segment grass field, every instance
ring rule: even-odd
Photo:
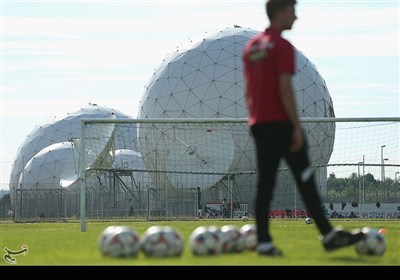
[[[162,266],[166,265],[183,266],[189,265],[226,266],[239,266],[254,265],[258,266],[281,265],[322,265],[359,266],[400,265],[400,222],[396,220],[332,220],[335,226],[340,225],[349,230],[366,226],[387,229],[386,237],[388,245],[387,250],[383,256],[359,256],[355,251],[354,246],[327,253],[318,238],[318,232],[315,224],[307,226],[302,219],[296,220],[271,220],[271,226],[272,234],[276,245],[284,251],[284,257],[278,258],[259,256],[255,252],[247,251],[241,253],[225,254],[209,257],[201,257],[195,256],[191,253],[188,242],[190,233],[197,227],[203,225],[220,225],[233,224],[240,227],[246,223],[240,220],[218,220],[214,219],[194,221],[138,222],[123,221],[113,222],[87,222],[87,232],[81,232],[79,223],[75,222],[59,223],[35,223],[17,224],[9,222],[0,222],[0,243],[3,255],[5,254],[4,247],[16,251],[21,249],[22,245],[28,245],[30,251],[25,255],[15,256],[18,265],[91,265]],[[182,233],[185,240],[184,252],[180,257],[168,258],[147,258],[141,251],[136,258],[115,259],[102,256],[97,245],[99,235],[108,225],[124,225],[134,228],[139,234],[143,234],[148,227],[154,225],[168,225],[174,227]],[[1,265],[8,265],[2,256]],[[255,221],[247,221],[251,223]]]

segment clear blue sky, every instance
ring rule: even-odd
[[[207,35],[236,24],[262,31],[268,24],[264,9],[264,1],[34,1],[2,0],[1,5],[1,189],[7,189],[12,162],[18,148],[33,129],[54,116],[60,117],[86,106],[89,102],[116,109],[132,116],[137,117],[139,103],[146,83],[154,70],[168,54],[179,48],[188,47]],[[298,19],[291,31],[287,31],[283,34],[313,62],[326,82],[332,98],[337,117],[400,117],[399,106],[399,1],[378,0],[374,1],[328,0],[313,1],[299,0],[297,6]]]

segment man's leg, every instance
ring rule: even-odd
[[[272,199],[277,167],[279,163],[280,158],[276,148],[270,142],[270,136],[267,130],[262,126],[257,126],[252,128],[256,146],[258,170],[259,172],[255,205],[256,224],[257,228],[258,243],[269,242],[273,242],[269,232],[269,217],[268,213],[270,209],[270,205]]]
[[[298,186],[298,188],[307,208],[311,213],[322,235],[326,234],[332,230],[332,227],[328,220],[324,215],[323,210],[321,206],[321,200],[319,195],[317,191],[316,185],[314,179],[314,172],[309,163],[306,148],[306,142],[301,150],[295,153],[289,152],[285,157],[288,163],[292,170]]]
[[[354,244],[364,238],[364,236],[361,231],[359,231],[352,233],[339,229],[333,229],[327,218],[324,216],[321,204],[321,200],[315,184],[313,171],[310,166],[306,149],[306,143],[301,151],[294,153],[288,153],[285,157],[290,166],[291,167],[299,189],[306,206],[311,213],[323,237],[322,241],[325,249],[328,251],[334,250],[346,246]]]

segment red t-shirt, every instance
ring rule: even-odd
[[[248,42],[243,51],[244,75],[246,82],[246,95],[249,114],[249,125],[253,125],[261,122],[280,121],[289,119],[280,97],[279,88],[279,75],[283,73],[294,73],[295,69],[294,48],[287,40],[283,39],[278,31],[268,27],[265,31],[257,35]]]

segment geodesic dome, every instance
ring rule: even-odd
[[[44,148],[28,161],[20,176],[18,185],[29,186],[28,188],[33,189],[37,187],[44,188],[53,188],[60,185],[60,178],[66,162],[72,156],[73,150],[72,152],[73,146],[71,142],[63,142],[61,143],[56,143]]]
[[[149,176],[148,172],[145,172],[145,165],[142,158],[140,152],[135,151],[127,149],[119,149],[115,151],[114,161],[112,167],[118,170],[122,169],[133,170],[140,170],[140,171],[132,173],[133,178],[128,178],[132,181],[133,180],[136,186],[144,183],[149,181]],[[127,185],[132,182],[126,182]]]
[[[120,169],[137,169],[141,170],[145,169],[145,168],[140,152],[135,151],[127,149],[119,149],[115,151],[115,158],[113,164],[113,168]]]
[[[60,119],[53,119],[46,123],[35,128],[19,148],[12,166],[10,181],[10,188],[12,201],[14,201],[16,189],[20,188],[31,189],[39,188],[42,189],[61,189],[60,180],[68,162],[78,159],[72,159],[73,153],[73,144],[77,141],[80,136],[80,120],[86,118],[107,118],[111,117],[122,118],[131,118],[131,117],[116,110],[92,104]],[[131,125],[130,127],[119,126],[116,139],[114,144],[116,149],[127,149],[139,151],[137,140],[136,127]]]
[[[205,38],[189,49],[178,51],[166,58],[156,69],[146,88],[142,98],[139,114],[139,118],[247,118],[248,114],[244,91],[245,87],[243,75],[242,56],[242,51],[248,40],[260,32],[252,29],[236,28],[227,28]],[[293,78],[293,85],[297,102],[297,106],[300,117],[334,117],[333,105],[326,84],[313,64],[299,51],[295,48],[296,64],[296,72]],[[168,158],[176,141],[163,131],[149,132],[143,131],[139,128],[141,152],[147,168],[155,169],[154,150],[166,151],[158,156],[158,166],[168,168]],[[310,156],[314,164],[326,164],[329,160],[333,147],[335,128],[333,124],[304,124],[310,149]],[[229,171],[256,170],[255,149],[247,125],[243,125],[241,133],[229,132],[234,142],[234,156],[229,164]],[[200,153],[205,153],[210,147],[204,146]],[[189,166],[192,159],[187,160],[183,165]],[[195,146],[190,143],[185,143],[188,147]]]

